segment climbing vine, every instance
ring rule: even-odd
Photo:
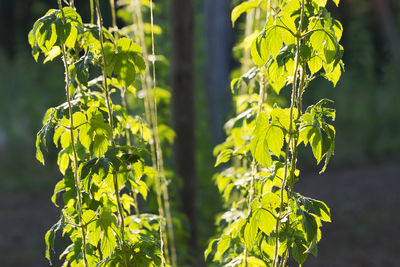
[[[62,177],[55,187],[52,200],[57,207],[61,197],[63,202],[60,219],[46,234],[46,256],[51,264],[51,256],[57,232],[68,237],[71,243],[59,257],[64,261],[63,266],[164,266],[165,262],[162,241],[164,219],[162,212],[158,215],[139,212],[138,194],[146,201],[148,191],[148,187],[145,181],[160,181],[161,161],[156,158],[156,165],[149,155],[148,146],[157,134],[157,116],[150,121],[139,114],[132,115],[127,112],[126,95],[137,97],[135,85],[146,72],[146,62],[143,58],[143,49],[116,27],[114,0],[110,0],[113,22],[112,28],[108,30],[104,27],[99,0],[90,0],[91,18],[90,23],[84,23],[72,0],[63,8],[61,0],[58,0],[58,9],[51,9],[44,16],[37,20],[29,34],[29,40],[35,60],[43,59],[44,64],[61,56],[65,71],[65,90],[66,102],[48,109],[44,117],[43,126],[37,135],[37,159],[44,164],[45,158],[43,153],[47,148],[47,142],[51,139],[59,149],[57,161]],[[119,105],[115,100],[122,100]],[[162,188],[157,188],[160,195]]]
[[[232,10],[232,23],[236,22],[242,14],[247,13],[245,32],[246,36],[238,47],[243,56],[241,74],[230,83],[235,99],[237,116],[226,123],[227,137],[225,142],[217,146],[214,151],[217,156],[216,166],[223,164],[225,169],[216,175],[216,182],[227,209],[217,220],[220,236],[210,242],[205,254],[206,259],[213,253],[213,260],[231,266],[286,266],[290,255],[301,266],[306,260],[309,254],[317,255],[317,244],[320,240],[322,223],[331,221],[329,208],[321,201],[306,197],[296,192],[294,187],[301,177],[300,172],[297,168],[298,149],[299,145],[310,146],[317,163],[324,162],[321,173],[325,171],[330,158],[334,152],[335,130],[331,123],[335,120],[335,110],[331,108],[332,101],[324,99],[304,109],[302,103],[302,97],[312,80],[318,77],[323,77],[336,85],[344,68],[342,61],[343,49],[339,43],[343,30],[340,22],[332,18],[326,8],[327,0],[250,0],[241,3]],[[284,100],[279,95],[282,89],[291,90],[289,107],[283,107]],[[337,6],[340,0],[332,0]],[[250,56],[254,64],[249,62]]]
[[[114,0],[109,1],[113,26],[108,29],[104,26],[99,0],[90,0],[90,23],[84,23],[73,2],[58,0],[58,9],[51,9],[33,25],[28,37],[34,59],[46,63],[60,57],[65,70],[65,102],[47,110],[36,141],[37,159],[44,164],[48,141],[52,140],[58,151],[57,163],[62,177],[55,187],[52,200],[56,206],[63,202],[59,221],[45,234],[46,256],[50,262],[57,232],[67,237],[70,243],[60,257],[64,261],[63,266],[177,266],[177,260],[167,180],[161,144],[161,126],[158,122],[157,97],[153,12],[153,2],[138,0],[118,3],[127,11],[133,24],[119,30],[116,21],[117,14]],[[232,23],[237,22],[243,13],[247,13],[244,39],[234,50],[241,58],[240,74],[231,81],[231,88],[235,98],[236,116],[226,123],[227,139],[213,150],[217,157],[216,166],[222,165],[226,168],[216,175],[216,182],[227,209],[217,220],[220,236],[210,242],[204,257],[214,256],[212,260],[228,266],[286,266],[290,256],[301,266],[310,254],[317,255],[317,244],[320,240],[322,223],[331,221],[329,208],[321,201],[303,196],[295,191],[295,185],[301,177],[297,164],[299,145],[310,146],[318,165],[323,161],[322,173],[334,152],[335,130],[332,123],[335,119],[335,111],[330,100],[324,99],[303,109],[302,98],[312,80],[321,76],[336,85],[344,68],[342,59],[343,49],[339,43],[343,30],[340,22],[332,18],[326,8],[327,0],[250,0],[241,3],[232,10]],[[139,199],[146,201],[150,186],[155,189],[158,214],[143,213],[139,206]],[[129,107],[129,99],[143,101],[144,115]],[[142,7],[148,8],[150,23],[143,23]],[[290,90],[290,98],[287,102],[280,94],[281,90]],[[163,131],[173,138],[173,131],[163,124]],[[337,6],[340,0],[332,0]],[[151,45],[148,53],[148,39]]]
[[[163,151],[160,138],[167,138],[171,144],[175,135],[173,131],[168,125],[164,124],[158,125],[158,119],[159,113],[157,109],[157,91],[162,95],[166,95],[168,104],[170,93],[165,89],[160,88],[156,86],[155,71],[155,66],[156,56],[154,52],[154,33],[161,34],[162,30],[159,26],[154,25],[153,11],[154,7],[154,3],[138,0],[130,1],[128,0],[120,2],[121,7],[119,15],[128,25],[122,29],[125,33],[134,38],[143,49],[143,56],[146,63],[145,73],[141,77],[141,88],[143,92],[144,106],[146,120],[150,122],[153,134],[150,141],[150,145],[153,162],[153,167],[158,170],[160,180],[156,184],[157,200],[160,214],[165,214],[166,222],[160,230],[167,233],[164,237],[164,247],[167,263],[177,266],[177,256],[175,244],[175,240],[174,227],[172,223],[171,206],[169,199],[168,180],[165,174]],[[150,12],[150,23],[144,22],[143,9]],[[149,39],[151,42],[151,55],[147,52],[146,43]],[[152,66],[152,71],[148,68]]]

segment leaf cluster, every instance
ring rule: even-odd
[[[298,146],[309,145],[318,165],[325,157],[325,163],[320,173],[324,172],[335,149],[335,129],[332,123],[335,119],[335,110],[329,107],[333,102],[325,99],[302,110],[302,96],[311,81],[317,77],[323,77],[336,85],[344,68],[342,60],[343,48],[339,43],[343,29],[339,21],[333,19],[325,7],[328,1],[312,0],[283,0],[273,1],[254,0],[244,1],[232,10],[232,23],[237,22],[239,17],[246,12],[248,17],[253,12],[259,12],[261,20],[247,21],[246,29],[252,27],[255,31],[249,36],[245,36],[242,44],[238,45],[244,57],[249,49],[252,64],[242,60],[242,74],[231,81],[232,92],[235,96],[237,115],[226,123],[225,127],[227,135],[226,141],[215,147],[216,166],[222,165],[224,169],[215,175],[215,180],[227,210],[218,216],[217,222],[219,233],[209,244],[204,256],[228,266],[285,266],[290,254],[301,267],[310,253],[317,257],[317,244],[320,240],[322,223],[331,221],[329,208],[321,201],[305,197],[294,191],[294,185],[301,177],[296,165]],[[290,84],[292,90],[291,105],[286,108],[279,105],[284,102],[276,97]],[[339,0],[333,1],[338,6]]]
[[[146,67],[140,46],[127,36],[116,38],[106,29],[97,25],[83,23],[80,15],[71,6],[57,10],[51,9],[41,18],[36,21],[28,37],[35,60],[39,60],[42,53],[44,64],[60,56],[64,63],[67,101],[59,106],[48,109],[43,120],[43,128],[38,132],[36,143],[37,152],[36,158],[45,165],[44,152],[50,139],[59,150],[57,161],[62,177],[55,187],[52,200],[57,207],[62,199],[61,219],[46,233],[46,256],[51,263],[50,250],[54,248],[54,241],[57,232],[68,237],[71,243],[59,257],[64,260],[63,266],[159,266],[162,259],[159,233],[160,217],[150,214],[137,214],[137,197],[147,198],[149,188],[146,181],[152,181],[157,174],[150,161],[148,149],[151,131],[145,119],[138,114],[131,116],[125,106],[112,103],[110,95],[116,92],[127,92],[137,99],[135,83]],[[100,34],[101,28],[103,39]]]

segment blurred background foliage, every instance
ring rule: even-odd
[[[343,39],[345,71],[336,88],[332,88],[331,84],[321,79],[315,82],[305,94],[304,102],[308,105],[323,97],[334,99],[337,112],[337,154],[333,158],[330,169],[338,169],[360,167],[373,163],[396,162],[400,157],[400,85],[399,81],[400,65],[400,0],[344,0],[337,9],[331,2],[329,8],[333,16],[342,22],[344,29]],[[0,192],[16,190],[23,192],[34,191],[50,192],[57,181],[58,173],[55,163],[55,149],[47,155],[50,162],[45,169],[35,159],[35,136],[40,126],[40,122],[47,107],[57,105],[63,101],[63,70],[59,60],[42,65],[34,62],[27,39],[27,35],[35,20],[50,8],[56,8],[56,0],[15,0],[0,2],[0,176]],[[220,77],[225,86],[219,87],[220,93],[216,102],[207,90],[210,76],[207,55],[214,40],[210,40],[208,19],[210,6],[206,0],[194,0],[195,19],[195,73],[196,139],[197,188],[198,226],[200,247],[204,248],[208,239],[214,234],[214,220],[216,213],[220,211],[219,197],[212,178],[214,172],[212,150],[213,146],[221,141],[223,123],[232,115],[228,105],[231,101],[228,84],[228,77]],[[162,29],[162,34],[156,36],[156,50],[168,60],[171,54],[170,11],[170,0],[160,0],[156,2],[155,21]],[[170,90],[170,63],[166,60],[160,64],[157,75],[160,87]],[[230,50],[239,36],[240,25],[234,29],[229,25],[225,34],[228,55],[232,55]],[[309,160],[313,158],[304,151],[300,164],[310,171],[314,163]],[[89,17],[89,4],[78,3],[79,10],[86,22]],[[229,56],[227,62],[230,71],[235,69],[238,65],[233,56]],[[105,2],[104,11],[106,24],[110,25],[110,16]],[[240,1],[221,0],[230,8]],[[167,107],[163,107],[164,117],[168,118],[170,113]],[[229,10],[224,10],[227,15],[224,21],[229,23]],[[213,117],[222,117],[219,121],[213,121]],[[167,152],[168,158],[172,154]],[[178,181],[176,187],[180,187]]]

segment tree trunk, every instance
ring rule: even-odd
[[[172,123],[176,136],[174,144],[174,161],[176,170],[178,174],[183,180],[183,187],[181,193],[182,210],[187,217],[190,224],[190,234],[188,242],[189,251],[192,260],[191,264],[194,265],[200,261],[198,254],[197,231],[196,189],[195,148],[195,109],[194,96],[195,92],[194,87],[194,25],[193,0],[172,0],[172,67],[171,71],[172,85]]]
[[[230,0],[205,0],[205,4],[206,42],[206,52],[207,56],[206,69],[206,87],[208,102],[210,126],[213,136],[213,142],[218,143],[223,142],[223,126],[225,118],[230,109],[231,99],[229,89],[229,77],[232,46],[232,28],[230,20]]]
[[[15,1],[3,1],[0,5],[1,16],[0,21],[2,26],[0,29],[0,45],[3,46],[7,56],[11,59],[15,54],[15,25],[18,20],[14,17],[15,13]]]
[[[400,54],[399,50],[400,44],[398,33],[393,16],[390,5],[387,0],[372,0],[374,9],[379,19],[384,35],[388,42],[389,48],[395,61],[398,62],[400,61]]]

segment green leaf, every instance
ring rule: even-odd
[[[78,81],[85,86],[88,86],[89,73],[88,72],[89,64],[92,63],[93,59],[93,55],[90,50],[87,50],[83,56],[75,63],[76,73],[77,77],[76,75]]]
[[[313,74],[317,72],[322,68],[323,64],[322,60],[319,55],[315,55],[310,58],[310,59],[307,63],[308,67],[310,68],[311,74]]]
[[[76,46],[75,45],[77,38],[78,31],[74,26],[70,27],[70,31],[68,36],[65,41],[65,45],[69,48],[72,49]]]
[[[57,40],[57,35],[55,26],[56,25],[49,22],[42,24],[42,26],[36,34],[36,38],[38,42],[39,47],[41,48],[43,52],[47,54],[49,50],[53,47]]]
[[[116,240],[111,228],[107,228],[103,231],[103,235],[101,239],[100,240],[100,248],[102,252],[103,257],[107,258],[108,257],[112,254],[113,251],[116,246]]]
[[[258,226],[262,232],[263,232],[267,235],[270,235],[271,233],[275,228],[276,224],[276,220],[273,215],[269,212],[263,209],[259,209],[261,210],[258,210],[259,215],[259,219]]]
[[[280,197],[277,195],[271,192],[268,192],[263,195],[261,203],[262,207],[271,211],[280,206]]]
[[[49,261],[50,265],[52,265],[51,259],[50,256],[50,250],[53,250],[54,252],[54,244],[56,233],[57,231],[62,230],[63,230],[64,226],[64,217],[62,213],[61,216],[58,222],[54,225],[51,228],[45,235],[46,251],[45,250],[46,257]]]
[[[238,18],[245,12],[247,12],[254,8],[258,7],[259,2],[258,0],[255,0],[251,1],[245,1],[240,4],[233,9],[231,15],[231,19],[233,27],[235,23]]]
[[[214,166],[215,167],[223,163],[228,162],[231,158],[233,149],[224,149],[219,153]]]
[[[338,46],[335,39],[334,41],[333,37],[330,38],[326,38],[324,46],[324,52],[326,63],[329,64],[333,62],[334,62],[338,55]]]
[[[333,86],[336,87],[337,83],[339,80],[342,72],[340,64],[337,64],[330,73],[325,74],[324,77],[333,83]]]
[[[281,89],[286,85],[286,80],[287,74],[284,69],[284,66],[280,67],[277,61],[273,60],[270,64],[268,64],[267,70],[269,78],[269,82],[276,93],[279,94]]]
[[[148,191],[148,186],[147,188],[146,183],[141,180],[136,183],[138,184],[137,188],[139,192],[143,197],[146,201],[147,197]]]
[[[267,267],[266,263],[262,260],[258,258],[253,256],[249,256],[247,259],[247,267]]]
[[[301,58],[305,61],[309,61],[310,57],[311,59],[312,50],[310,46],[303,44],[301,44],[300,49],[300,54]]]
[[[51,198],[51,201],[56,205],[54,206],[58,207],[56,200],[57,202],[57,195],[65,190],[66,186],[64,178],[63,180],[60,180],[56,185],[54,189],[54,192]]]
[[[117,58],[114,68],[114,73],[116,73],[120,82],[121,82],[122,86],[127,87],[133,83],[135,79],[136,76],[135,67],[134,63],[129,60],[125,55],[118,55]]]
[[[107,150],[108,148],[108,141],[107,137],[101,134],[100,135],[96,134],[93,141],[92,146],[93,144],[93,152],[95,156],[99,158],[102,157]]]
[[[323,7],[325,7],[327,2],[327,0],[313,0],[314,2],[318,4],[318,6]]]
[[[61,51],[59,46],[53,46],[50,51],[48,51],[47,55],[44,61],[44,63],[48,63],[46,62],[51,61],[59,55],[61,54]]]
[[[266,33],[267,43],[267,48],[272,57],[275,59],[281,49],[283,44],[282,35],[282,31],[279,27],[275,26],[274,26]]]
[[[312,199],[309,198],[309,199],[312,203],[313,208],[314,210],[314,214],[318,216],[322,221],[331,222],[331,219],[330,210],[324,202],[318,200]]]
[[[44,166],[44,160],[42,150],[42,148],[47,151],[46,139],[50,131],[50,130],[54,128],[53,120],[55,116],[56,112],[56,108],[49,108],[46,112],[46,113],[43,120],[43,124],[44,124],[40,131],[37,133],[36,144],[37,154],[36,152],[36,157]]]
[[[315,30],[317,31],[313,32],[310,38],[310,43],[312,47],[316,52],[318,56],[322,56],[323,54],[324,43],[326,39],[326,33],[322,30]]]
[[[314,156],[317,161],[318,165],[322,158],[322,145],[321,130],[319,129],[312,129],[312,135],[310,139],[312,150]]]
[[[62,148],[64,149],[69,147],[71,143],[71,134],[69,130],[65,130],[61,136],[61,139],[60,140]]]
[[[39,48],[37,44],[36,39],[33,33],[33,30],[31,30],[28,35],[28,39],[30,46],[31,44],[32,50],[32,55],[34,58],[36,62],[37,62],[39,55],[40,48]]]
[[[64,149],[59,152],[58,157],[57,163],[59,166],[60,172],[64,175],[69,166],[70,160],[69,155],[71,148],[72,147],[69,147]]]
[[[251,47],[251,55],[254,63],[259,67],[260,67],[266,64],[268,59],[269,59],[269,55],[267,46],[267,42],[265,38],[265,31],[258,36],[258,37],[253,40]]]
[[[302,212],[302,217],[303,217],[302,221],[302,225],[304,230],[306,234],[306,239],[308,243],[312,242],[313,239],[316,238],[317,234],[318,227],[317,224],[315,217],[310,214],[310,213],[303,211]]]
[[[305,253],[306,249],[306,247],[301,243],[294,242],[293,244],[292,251],[292,255],[294,259],[300,266],[307,260],[308,255],[309,254]]]
[[[90,149],[90,146],[92,142],[91,129],[90,125],[87,124],[80,127],[79,136],[79,140],[84,147],[88,150]]]
[[[339,42],[342,36],[343,31],[343,27],[339,20],[333,20],[332,22],[332,26],[337,42]]]
[[[212,252],[214,243],[220,239],[214,239],[210,242],[209,242],[208,246],[204,253],[204,258],[206,261],[208,257],[211,252]]]
[[[92,210],[85,210],[82,215],[82,219],[84,224],[86,225],[87,224],[93,220],[96,219],[96,213]]]
[[[267,167],[271,165],[271,156],[269,153],[268,147],[267,138],[266,138],[268,130],[271,126],[269,124],[268,119],[268,115],[264,113],[260,113],[256,126],[254,133],[254,135],[251,140],[251,152],[253,156],[261,166]]]
[[[85,179],[91,172],[93,166],[94,166],[98,159],[96,158],[94,158],[86,162],[82,163],[81,174],[81,179]]]
[[[92,223],[87,226],[88,233],[88,240],[92,245],[97,246],[102,236],[102,232],[101,228],[96,226],[96,223]]]
[[[141,53],[142,51],[141,47],[137,44],[135,43],[131,40],[125,37],[118,39],[116,46],[118,52],[126,52]]]
[[[251,250],[255,243],[256,243],[257,235],[258,231],[259,217],[257,212],[255,212],[250,219],[250,220],[246,225],[244,231],[244,239],[246,247]]]
[[[44,166],[45,164],[43,154],[40,146],[41,142],[41,138],[39,134],[38,133],[36,140],[36,159],[42,163]]]
[[[269,150],[274,154],[279,157],[284,141],[284,136],[283,132],[281,128],[274,125],[269,125],[269,116],[263,112],[259,114],[259,115],[253,137],[251,141],[251,151],[254,157],[258,163],[265,167],[271,166],[271,157],[268,150]]]
[[[284,140],[284,135],[282,129],[276,126],[272,125],[268,128],[266,135],[266,136],[268,147],[271,151],[274,154],[279,157],[281,150],[283,146]]]
[[[290,109],[288,108],[284,109],[280,108],[274,108],[271,113],[272,121],[273,125],[277,125],[282,127],[283,128],[287,131],[289,131],[290,123]],[[293,118],[296,118],[298,112],[296,108],[294,108],[293,111]]]
[[[336,5],[337,7],[339,4],[340,0],[333,0],[333,1]]]
[[[222,257],[226,250],[229,248],[230,242],[231,241],[229,236],[227,236],[223,235],[219,241],[217,246],[217,250],[214,256],[214,261],[218,261],[218,260],[222,259]]]

